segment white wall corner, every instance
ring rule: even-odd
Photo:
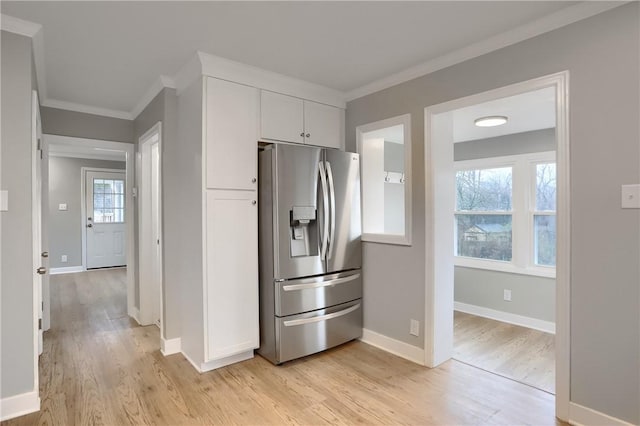
[[[0,422],[31,413],[36,412],[40,410],[40,398],[37,390],[1,399],[0,402]]]
[[[149,104],[164,88],[175,88],[176,87],[174,79],[168,76],[164,75],[160,75],[152,84],[129,114],[135,120],[138,116]]]
[[[579,426],[599,426],[603,425],[616,426],[632,426],[632,424],[625,421],[605,414],[584,406],[571,402],[569,403],[569,424]]]
[[[378,333],[367,329],[363,329],[363,335],[359,340],[363,342],[413,362],[420,365],[425,365],[424,363],[425,357],[423,349]]]
[[[181,338],[166,339],[162,338],[161,341],[161,353],[165,356],[176,354],[181,352]]]
[[[203,75],[201,59],[200,56],[203,53],[198,51],[182,67],[176,74],[173,79],[173,82],[178,96],[198,78]]]

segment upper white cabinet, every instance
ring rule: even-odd
[[[209,77],[205,79],[206,89],[206,176],[207,188],[253,190],[257,189],[257,158],[256,143],[259,138],[259,113],[260,91],[253,87]]]
[[[261,139],[307,144],[340,149],[344,150],[344,110],[339,108],[268,91],[261,90]]]
[[[263,90],[261,93],[261,133],[262,139],[300,143],[304,143],[303,112],[303,100],[301,99]]]

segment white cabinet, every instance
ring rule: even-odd
[[[339,108],[273,92],[261,90],[261,104],[260,135],[263,140],[286,141],[340,149],[344,150],[344,110]]]
[[[258,139],[259,119],[259,89],[210,77],[206,79],[206,176],[207,188],[256,190],[257,186],[257,156],[256,143]]]
[[[206,262],[207,338],[205,361],[214,361],[259,347],[258,300],[258,264],[257,195],[255,191],[239,191],[207,190]]]

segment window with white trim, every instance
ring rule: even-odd
[[[555,152],[535,153],[455,162],[456,176],[455,241],[455,265],[543,276],[555,276],[556,231],[556,179]]]

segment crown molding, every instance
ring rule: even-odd
[[[511,30],[472,44],[439,57],[417,65],[400,72],[390,75],[350,91],[346,92],[346,100],[351,101],[442,69],[537,36],[596,15],[630,2],[631,1],[612,1],[600,2],[584,1],[578,4],[565,8],[539,19]]]
[[[129,120],[134,120],[130,112],[109,109],[91,106],[48,98],[41,103],[41,106],[84,113],[115,118]]]
[[[176,89],[176,84],[173,78],[165,75],[160,75],[153,83],[149,88],[146,93],[142,96],[136,106],[131,110],[130,115],[134,119],[138,117],[138,116],[159,93],[165,88],[169,88]]]
[[[28,21],[4,14],[0,14],[0,30],[9,32],[28,37],[34,37],[42,29],[42,25]]]

